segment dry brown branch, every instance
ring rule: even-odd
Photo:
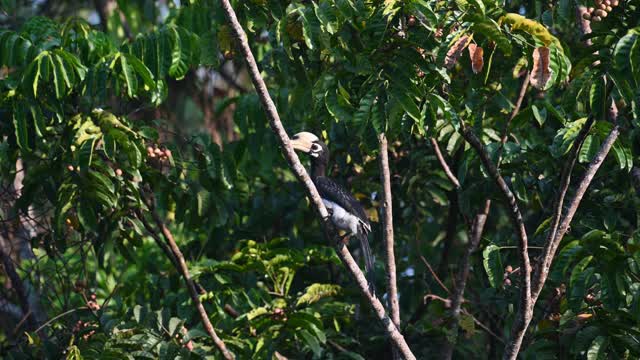
[[[449,329],[453,335],[457,335],[458,319],[463,298],[467,279],[469,273],[470,261],[472,253],[476,249],[480,242],[491,207],[491,199],[485,199],[483,209],[474,217],[469,234],[469,243],[461,262],[460,269],[456,278],[456,285],[455,293],[452,299],[452,318],[449,324]],[[499,169],[504,146],[508,138],[512,121],[516,117],[520,110],[530,82],[529,76],[529,72],[526,72],[514,107],[507,120],[501,138],[501,145],[498,151],[498,162],[495,169]],[[455,342],[447,341],[443,350],[443,359],[451,359]]]
[[[383,235],[386,251],[387,287],[389,303],[389,309],[392,321],[399,330],[400,328],[400,313],[397,290],[397,278],[394,245],[393,213],[392,198],[388,152],[388,143],[385,133],[381,133],[378,137],[379,143],[380,159],[379,163],[383,197],[382,200],[382,213]],[[395,345],[392,350],[394,359],[401,359]]]
[[[338,255],[355,280],[363,295],[368,301],[379,319],[382,323],[387,334],[398,348],[405,359],[410,360],[415,358],[404,338],[398,329],[387,315],[382,304],[376,296],[370,294],[367,280],[360,269],[347,248],[342,242],[336,241],[336,234],[329,220],[328,213],[320,197],[318,192],[290,143],[290,139],[283,126],[276,108],[261,75],[249,46],[247,37],[238,20],[229,0],[222,0],[222,7],[229,23],[234,37],[238,43],[241,52],[246,62],[250,76],[268,118],[270,126],[275,134],[285,157],[291,169],[298,179],[304,186],[306,192],[312,203],[314,208],[320,215],[325,230],[329,237],[338,244],[336,250]]]
[[[491,160],[483,145],[469,127],[464,127],[462,132],[464,137],[475,150],[484,166],[498,187],[509,209],[509,217],[516,232],[519,240],[518,250],[522,269],[521,274],[521,284],[520,307],[517,317],[515,321],[514,329],[521,329],[523,337],[533,313],[533,309],[531,295],[531,269],[528,252],[528,238],[522,215],[519,209],[515,196],[508,186],[504,179],[500,174],[496,166]],[[514,333],[512,338],[520,337],[520,333]]]
[[[183,277],[189,291],[192,300],[199,314],[206,332],[210,337],[225,359],[231,360],[236,358],[227,348],[224,342],[217,334],[199,297],[195,282],[191,277],[184,257],[171,232],[166,225],[157,212],[154,205],[154,199],[150,195],[146,203],[156,226],[160,231],[167,242],[173,255],[177,261],[178,269]]]
[[[436,139],[430,136],[429,140],[433,148],[437,158],[446,175],[451,182],[456,188],[460,188],[460,183],[456,176],[454,175],[446,161],[441,151],[438,143]]]
[[[433,277],[434,279],[440,286],[442,288],[449,294],[450,292],[449,290],[434,271],[432,267],[428,261],[423,257],[425,256],[420,255],[420,257],[423,262]]]
[[[531,308],[533,307],[546,281],[549,269],[552,263],[556,250],[567,231],[577,209],[594,177],[610,150],[619,135],[619,126],[615,125],[604,141],[595,157],[588,166],[586,171],[581,180],[572,199],[569,204],[555,236],[550,243],[546,244],[543,252],[541,265],[537,268],[533,282],[535,292],[532,293]],[[503,359],[515,360],[520,349],[523,339],[532,316],[532,309],[531,313],[523,314],[527,317],[523,323],[518,321],[513,325],[511,339],[505,349]],[[522,318],[523,312],[519,311],[518,319]]]

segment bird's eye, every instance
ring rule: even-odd
[[[311,151],[315,153],[319,153],[322,152],[322,148],[319,144],[313,143],[311,147]]]

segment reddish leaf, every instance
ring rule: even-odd
[[[474,74],[478,74],[482,71],[484,63],[483,56],[483,48],[478,46],[472,42],[468,47],[469,53]]]
[[[467,34],[458,39],[451,47],[448,51],[446,55],[445,62],[445,67],[450,68],[457,63],[458,59],[461,55],[464,49],[468,46],[471,39]]]
[[[538,89],[544,89],[548,83],[551,77],[550,60],[550,52],[549,48],[545,47],[539,47],[534,50],[533,55],[533,68],[531,73],[530,78],[531,85]]]

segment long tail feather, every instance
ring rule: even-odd
[[[357,234],[358,241],[359,240],[365,263],[365,267],[367,279],[369,283],[369,290],[371,294],[375,294],[375,289],[374,266],[374,261],[370,247],[368,239],[367,234],[361,232]]]

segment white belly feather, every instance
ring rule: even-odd
[[[331,215],[331,219],[334,224],[338,229],[346,231],[354,235],[358,233],[358,226],[360,222],[360,219],[354,215],[346,211],[344,208],[333,202],[325,199],[322,199],[325,206]]]

